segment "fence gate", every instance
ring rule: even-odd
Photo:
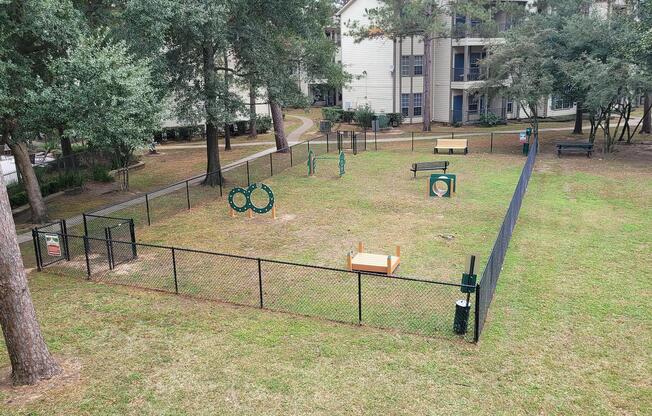
[[[70,259],[67,235],[66,223],[64,219],[49,223],[40,227],[35,227],[32,232],[37,266],[39,270],[42,268],[60,261]]]
[[[107,252],[109,264],[111,269],[118,265],[132,260],[137,257],[137,249],[135,243],[135,233],[133,220],[129,220],[128,222],[121,223],[105,228],[105,231],[107,243]]]

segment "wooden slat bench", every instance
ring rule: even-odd
[[[413,163],[410,170],[414,173],[414,177],[416,178],[416,173],[419,171],[424,171],[441,170],[445,173],[449,165],[449,161],[437,161],[433,162],[429,162]]]
[[[561,157],[562,151],[578,152],[582,153],[586,152],[588,158],[590,158],[593,151],[593,144],[585,142],[556,142],[557,153],[558,157]]]
[[[439,153],[439,150],[448,150],[449,154],[453,154],[455,150],[463,150],[466,155],[468,152],[468,139],[437,139],[434,149],[434,153]]]

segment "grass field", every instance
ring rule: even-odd
[[[461,414],[649,414],[652,410],[651,369],[650,273],[652,176],[647,166],[573,157],[558,160],[542,155],[535,169],[481,342],[477,345],[436,338],[428,338],[213,303],[46,274],[31,273],[31,289],[48,345],[70,368],[81,367],[79,377],[70,377],[66,384],[43,390],[0,389],[4,414]],[[469,197],[470,178],[459,183]],[[1,354],[1,364],[7,366],[7,355]]]

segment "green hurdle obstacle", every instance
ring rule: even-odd
[[[316,160],[338,160],[339,170],[339,176],[342,177],[345,173],[345,165],[346,161],[344,152],[340,151],[338,157],[320,156],[315,156],[313,150],[309,150],[308,159],[307,163],[309,176],[313,176],[316,172]]]

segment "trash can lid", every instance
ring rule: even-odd
[[[466,307],[468,306],[466,300],[462,299],[463,300],[458,300],[456,303],[456,305],[462,307]]]

